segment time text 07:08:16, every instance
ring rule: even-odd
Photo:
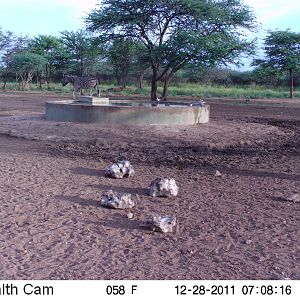
[[[236,285],[210,285],[212,286],[198,285],[189,286],[185,285],[177,285],[175,287],[177,295],[208,295],[206,294],[215,295],[235,295],[237,290]],[[244,285],[238,288],[238,294],[243,295],[278,295],[287,295],[287,296],[292,294],[292,289],[290,285]]]

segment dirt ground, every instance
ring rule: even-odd
[[[206,101],[211,105],[211,119],[209,123],[190,126],[105,126],[101,125],[45,121],[44,116],[45,101],[56,100],[59,96],[43,94],[0,93],[0,279],[286,279],[300,279],[300,203],[284,201],[285,196],[300,192],[300,100],[225,100],[211,99]],[[137,204],[132,210],[133,220],[127,217],[129,211],[107,209],[100,206],[100,197],[103,192],[110,189],[119,192],[131,193]],[[172,176],[179,186],[179,195],[174,198],[153,198],[147,195],[150,182],[158,176]],[[170,214],[177,217],[177,225],[173,233],[164,234],[145,230],[139,223],[154,214]],[[135,176],[123,179],[110,179],[104,176],[104,167],[124,158],[129,159],[135,170]],[[223,176],[214,176],[217,169]]]

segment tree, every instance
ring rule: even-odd
[[[273,87],[275,86],[279,86],[281,84],[285,77],[282,71],[278,69],[276,69],[272,66],[264,64],[261,64],[255,68],[252,72],[252,77],[256,79],[255,80],[257,83]]]
[[[269,72],[288,71],[289,75],[290,98],[293,98],[294,92],[294,72],[300,69],[300,33],[291,32],[290,30],[281,31],[277,30],[275,31],[270,31],[264,41],[264,45],[265,59],[258,59],[254,60],[253,65],[261,67],[265,70],[269,70]]]
[[[89,74],[92,74],[97,77],[97,78],[100,83],[103,81],[112,81],[112,80],[114,77],[114,73],[111,65],[106,57],[99,56],[96,61],[92,65],[89,69]]]
[[[3,31],[0,26],[0,51],[4,51],[5,50],[12,44],[14,37],[12,33],[13,32],[7,31]]]
[[[145,57],[145,49],[144,45],[139,42],[128,39],[123,38],[114,40],[107,50],[107,55],[111,64],[119,85],[125,88],[129,76],[135,76],[137,79],[138,87],[142,89],[143,83],[143,78],[145,71],[149,66]]]
[[[64,31],[61,33],[61,37],[67,51],[70,55],[70,59],[74,61],[76,66],[77,72],[81,75],[87,74],[89,68],[93,63],[98,55],[103,51],[98,47],[98,43],[88,35],[88,33],[83,30],[75,31]]]
[[[27,52],[19,52],[21,53],[16,53],[11,56],[10,62],[8,66],[11,71],[15,72],[16,76],[16,81],[20,80],[20,86],[22,90],[26,89],[26,86],[32,82],[33,75],[37,72],[41,72],[43,71],[46,64],[47,64],[47,60],[41,55],[33,53]]]
[[[1,70],[1,74],[0,74],[3,78],[4,83],[2,88],[5,90],[8,77],[8,67],[12,55],[17,53],[23,50],[28,45],[29,39],[28,37],[20,36],[16,36],[10,31],[6,31],[4,32],[0,27],[0,52],[1,58],[0,62]]]
[[[134,44],[134,55],[132,63],[132,71],[135,77],[136,77],[137,83],[138,88],[141,89],[143,88],[144,76],[148,73],[150,66],[146,49],[145,48],[144,44],[137,40]]]
[[[189,62],[208,65],[214,65],[218,63],[235,62],[239,53],[251,51],[253,43],[246,40],[242,33],[244,29],[250,30],[254,28],[255,22],[251,9],[239,0],[124,0],[104,0],[99,8],[93,10],[86,18],[87,29],[98,34],[105,41],[125,37],[140,41],[144,44],[146,55],[152,70],[151,91],[151,100],[157,100],[157,93],[158,81],[164,80],[164,87],[163,98],[167,97],[168,86],[172,76]]]
[[[111,64],[113,68],[115,76],[117,77],[118,83],[118,84],[124,88],[126,87],[127,79],[132,67],[132,64],[134,52],[134,47],[133,43],[129,40],[123,39],[118,39],[113,41],[112,45],[109,47],[108,52],[108,57]]]
[[[49,90],[51,81],[52,73],[60,68],[65,65],[68,59],[68,55],[63,46],[62,40],[56,37],[48,35],[39,35],[30,42],[28,47],[30,52],[38,54],[43,56],[47,60],[47,64],[45,66],[45,77]],[[39,77],[40,87],[41,85],[41,76],[37,76]]]
[[[12,45],[13,41],[13,37],[12,32],[8,31],[3,31],[0,26],[0,54],[2,51],[2,53],[8,50],[8,48]],[[6,85],[7,70],[3,61],[4,57],[1,57],[2,64],[0,61],[0,77],[3,77],[4,83],[2,88],[5,89]]]

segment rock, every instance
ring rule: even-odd
[[[249,245],[253,242],[252,241],[251,239],[247,239],[246,241],[245,239],[245,244],[248,245]]]
[[[135,207],[135,203],[131,198],[131,194],[126,194],[116,193],[111,190],[104,192],[101,196],[100,202],[101,200],[101,205],[107,207],[118,209],[125,209],[132,208],[134,205]]]
[[[296,202],[300,202],[300,193],[296,193],[294,194],[293,194],[284,198],[284,200],[289,201],[296,203]]]
[[[128,220],[129,219],[133,219],[134,215],[132,212],[129,212],[127,215]]]
[[[111,165],[112,166],[106,168],[105,171],[105,175],[112,178],[123,178],[124,175],[117,164],[115,164]]]
[[[164,197],[176,196],[178,193],[178,187],[176,184],[175,180],[172,178],[163,178],[159,177],[157,178],[151,182],[150,187],[149,195],[155,197],[159,196]]]
[[[102,138],[97,138],[93,140],[92,143],[93,144],[98,147],[103,148],[109,148],[109,145],[106,139]]]
[[[271,277],[271,280],[293,280],[291,278],[287,277],[286,278],[283,274],[281,275],[275,275]]]
[[[122,160],[117,163],[110,166],[105,169],[105,175],[112,178],[119,178],[128,177],[134,174],[134,170],[129,161],[125,160]]]
[[[156,231],[164,233],[172,232],[173,227],[176,225],[176,217],[170,216],[169,215],[163,216],[158,216],[156,215],[151,217],[142,224],[141,225],[148,228],[152,231]]]
[[[221,177],[222,175],[220,171],[216,170],[215,175],[213,176],[217,177]]]
[[[203,107],[207,104],[206,103],[204,100],[200,99],[198,101],[191,103],[190,102],[190,106],[196,106]]]

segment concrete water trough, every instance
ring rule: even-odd
[[[154,103],[142,101],[114,100],[110,100],[103,98],[82,97],[79,101],[54,101],[46,103],[46,120],[79,122],[92,123],[115,124],[138,124],[161,125],[172,125],[205,123],[209,121],[209,105],[191,105],[190,103],[176,102],[172,102]]]

